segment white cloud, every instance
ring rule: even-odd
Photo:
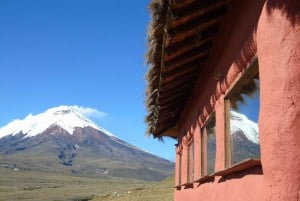
[[[86,107],[80,106],[74,105],[76,106],[72,106],[81,113],[87,116],[88,117],[92,117],[96,118],[101,119],[107,116],[107,113],[104,112],[97,109]]]

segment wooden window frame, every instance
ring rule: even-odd
[[[231,97],[240,91],[242,87],[244,82],[245,82],[249,79],[253,79],[254,77],[259,76],[259,69],[258,60],[255,56],[249,66],[244,72],[237,80],[229,92],[227,92],[224,98],[224,110],[225,118],[225,136],[224,140],[225,146],[224,145],[225,151],[224,149],[225,157],[225,169],[232,167],[241,163],[243,163],[243,161],[240,162],[236,164],[233,164],[233,160],[232,151],[233,147],[231,139],[230,122]],[[244,161],[253,160],[251,159],[245,159]],[[255,160],[258,161],[260,160]]]
[[[209,116],[206,121],[204,125],[201,129],[201,177],[207,177],[208,175],[208,159],[209,161],[208,154],[208,135],[207,128],[208,126],[214,118],[215,125],[216,127],[216,115],[214,110]],[[216,161],[216,157],[215,155],[215,159]],[[213,173],[215,171],[214,169]]]
[[[207,175],[207,136],[206,127],[205,125],[202,129],[201,127],[201,177],[203,177]]]
[[[191,139],[187,146],[187,164],[188,162],[187,167],[187,182],[190,183],[194,181],[194,164],[195,156],[194,149],[195,151],[194,146],[194,141],[195,140]]]
[[[177,186],[181,186],[182,184],[182,150],[179,154],[178,152],[178,163],[179,161],[178,168],[178,173],[177,171],[178,181]]]

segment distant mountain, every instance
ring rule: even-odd
[[[8,124],[0,129],[0,166],[12,168],[25,169],[70,174],[94,177],[121,177],[156,181],[166,178],[174,173],[174,163],[151,154],[120,139],[97,125],[80,112],[73,106],[61,106],[49,109],[43,113],[35,115],[28,115],[24,120],[16,120]]]
[[[233,150],[233,154],[232,158],[234,163],[240,162],[242,160],[249,158],[260,158],[259,134],[258,125],[258,124],[249,119],[244,115],[235,111],[231,111],[231,115],[230,126],[232,142]]]
[[[230,121],[231,140],[232,152],[231,154],[232,158],[232,164],[237,163],[249,158],[260,158],[259,134],[258,124],[249,119],[243,114],[239,113],[235,111],[230,111],[231,116]],[[216,140],[215,136],[211,135],[208,138],[208,147],[207,145],[208,153],[208,173],[214,173],[214,168],[216,149]]]

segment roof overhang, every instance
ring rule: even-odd
[[[148,51],[146,55],[147,62],[149,65],[149,69],[146,75],[147,82],[146,103],[148,113],[146,117],[146,122],[148,125],[147,134],[160,138],[164,136],[177,138],[177,123],[186,103],[190,96],[197,80],[203,71],[211,49],[222,22],[222,20],[228,9],[228,2],[225,0],[153,0],[150,5],[150,9],[152,14],[152,20],[148,29]]]

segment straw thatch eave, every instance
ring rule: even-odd
[[[227,0],[222,0],[153,0],[149,6],[151,12],[152,18],[148,28],[148,50],[146,54],[146,63],[150,66],[145,77],[147,81],[146,99],[147,115],[145,119],[148,126],[147,131],[147,135],[152,135],[161,139],[162,136],[177,137],[176,128],[177,122],[186,102],[191,94],[197,79],[203,70],[205,62],[208,58],[209,52],[213,44],[213,40],[218,32],[222,17],[227,11]]]
[[[146,75],[147,85],[148,87],[146,93],[147,100],[146,101],[146,106],[148,111],[148,115],[147,115],[145,120],[148,125],[147,134],[148,135],[154,134],[155,132],[156,123],[158,118],[159,112],[157,105],[157,100],[159,93],[160,71],[161,58],[163,42],[163,37],[164,28],[166,23],[167,5],[168,2],[165,0],[155,0],[150,3],[149,8],[151,12],[152,18],[151,22],[148,28],[148,38],[147,36],[148,44],[148,51],[146,54],[146,63],[150,65],[150,66]]]

